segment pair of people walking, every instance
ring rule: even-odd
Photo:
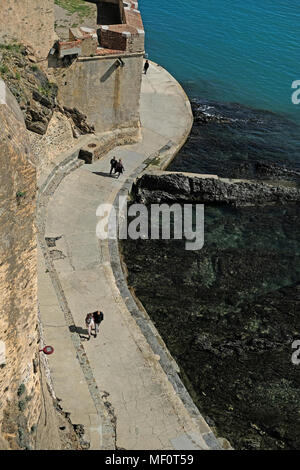
[[[99,333],[100,323],[103,321],[104,317],[103,312],[99,311],[96,311],[92,313],[88,313],[85,320],[86,326],[88,330],[88,336],[87,340],[89,340],[91,336],[93,328],[95,332],[94,335],[95,339],[97,337],[97,333]]]
[[[111,159],[110,163],[111,167],[110,171],[110,175],[112,175],[113,170],[115,175],[116,173],[118,178],[125,170],[122,161],[122,159],[119,159],[119,161],[117,161],[115,156]]]

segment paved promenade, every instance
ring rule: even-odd
[[[143,79],[141,106],[142,140],[138,144],[117,148],[93,165],[82,165],[64,155],[49,175],[42,174],[40,182],[40,208],[38,212],[39,254],[38,296],[45,343],[53,346],[56,352],[48,358],[54,391],[63,409],[69,413],[73,424],[83,424],[85,428],[85,438],[91,441],[91,449],[137,449],[164,450],[207,449],[215,447],[217,442],[201,416],[196,419],[182,403],[162,367],[159,355],[155,354],[126,305],[126,299],[120,294],[112,269],[108,242],[98,240],[96,236],[96,210],[100,203],[113,203],[123,184],[145,160],[158,157],[167,161],[182,144],[190,130],[192,122],[190,106],[184,92],[174,79],[161,67],[151,64],[148,74]],[[86,313],[99,309],[105,313],[98,337],[87,341],[82,338],[86,335],[84,321]],[[123,159],[126,172],[118,180],[108,176],[112,154]],[[84,139],[93,141],[94,136]]]

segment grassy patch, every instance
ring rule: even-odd
[[[81,0],[55,0],[55,4],[63,8],[72,14],[76,12],[81,19],[89,16],[94,13],[93,12],[90,6],[87,5],[85,1]]]
[[[39,86],[38,89],[39,93],[46,97],[50,98],[53,94],[55,94],[56,89],[56,85],[54,83],[48,82],[43,86]]]
[[[20,52],[22,47],[20,44],[0,44],[0,48],[1,50],[5,50],[15,52]]]
[[[6,75],[9,71],[8,67],[5,65],[0,65],[0,74],[2,75]]]
[[[26,390],[26,388],[24,384],[22,382],[18,388],[17,393],[17,395],[20,397]]]
[[[19,199],[26,196],[26,191],[17,191],[16,196],[17,199]],[[18,390],[18,396],[22,395],[22,394],[25,390],[25,385],[24,387],[24,391],[23,388],[20,388],[24,385],[22,383]]]
[[[18,407],[21,412],[23,412],[25,410],[26,406],[27,405],[25,400],[20,400],[18,403]]]

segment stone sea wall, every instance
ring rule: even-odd
[[[30,160],[29,142],[23,116],[15,100],[4,83],[0,79],[0,164],[1,168],[0,179],[0,336],[2,351],[0,370],[0,433],[10,448],[31,448],[30,430],[34,430],[40,413],[41,401],[40,389],[37,317],[36,233],[35,226],[36,172]]]

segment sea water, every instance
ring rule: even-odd
[[[300,79],[300,6],[298,0],[191,0],[187,1],[177,0],[140,0],[139,6],[141,10],[146,31],[146,51],[151,59],[163,66],[181,82],[190,97],[203,98],[226,102],[236,102],[256,108],[279,112],[292,117],[300,122],[300,105],[294,105],[291,99],[293,82]]]

